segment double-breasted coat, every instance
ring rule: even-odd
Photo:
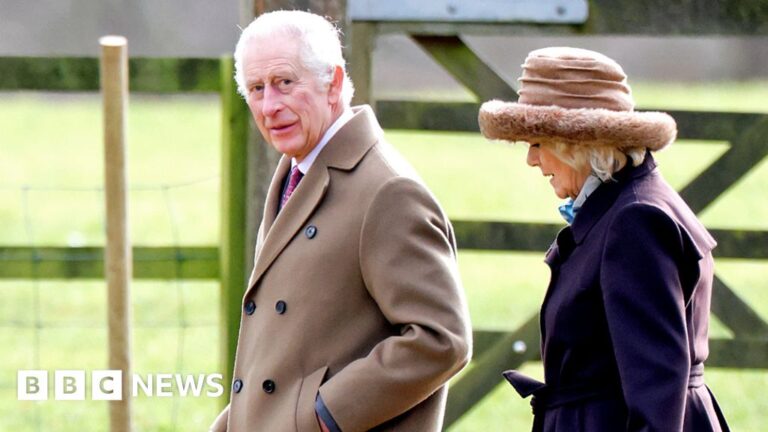
[[[708,326],[713,273],[712,251],[716,243],[678,194],[663,179],[651,154],[647,153],[645,161],[637,167],[628,166],[614,175],[615,181],[602,184],[588,198],[570,226],[562,230],[545,256],[552,274],[540,315],[545,384],[527,378],[512,370],[504,374],[522,396],[534,395],[534,431],[692,431],[701,432],[727,430],[727,426],[713,396],[703,382],[703,364],[708,355]]]
[[[340,429],[345,432],[371,430],[440,431],[447,392],[446,382],[468,362],[471,349],[471,329],[457,267],[454,235],[448,219],[422,181],[384,139],[370,107],[353,108],[354,116],[335,134],[311,166],[283,209],[277,212],[282,186],[290,167],[290,159],[283,156],[272,179],[257,241],[255,263],[244,297],[230,403],[211,428],[216,431],[243,432],[319,431],[314,407],[318,394]]]

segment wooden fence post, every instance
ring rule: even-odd
[[[223,56],[220,60],[222,124],[221,157],[221,179],[220,252],[219,256],[220,268],[220,334],[221,360],[224,364],[225,392],[221,400],[223,406],[228,402],[235,355],[240,321],[240,307],[246,283],[246,219],[246,188],[249,129],[249,120],[247,107],[238,94],[233,76],[234,66],[232,56]]]
[[[127,40],[120,36],[105,36],[100,39],[101,51],[101,82],[103,102],[103,117],[105,160],[106,243],[105,270],[108,293],[108,319],[109,369],[122,371],[122,400],[110,401],[110,431],[115,432],[131,432],[131,403],[130,394],[131,358],[130,281],[132,274],[132,254],[127,215],[126,131],[126,116],[128,96]]]
[[[355,92],[352,105],[369,104],[376,109],[375,104],[372,87],[373,53],[376,34],[376,24],[367,22],[352,22],[349,26],[351,33],[348,39],[349,41],[348,53],[349,73],[351,79],[355,86]]]

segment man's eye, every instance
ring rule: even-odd
[[[261,92],[262,92],[264,87],[263,83],[248,83],[247,89],[248,93]]]

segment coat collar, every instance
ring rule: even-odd
[[[381,135],[381,129],[370,107],[366,105],[352,108],[353,116],[331,139],[318,156],[285,206],[278,215],[278,202],[282,189],[283,181],[291,166],[290,158],[284,155],[280,160],[273,176],[268,190],[263,218],[263,237],[257,240],[263,243],[255,259],[255,265],[249,281],[248,290],[255,284],[311,215],[324,197],[330,184],[330,176],[329,169],[351,170],[356,166],[367,152],[378,140]]]
[[[622,190],[634,179],[647,175],[655,169],[657,165],[651,153],[647,152],[644,160],[639,166],[635,167],[629,163],[619,171],[613,175],[614,181],[610,181],[602,184],[595,190],[585,202],[570,228],[571,228],[575,244],[581,244],[588,233],[614,203]]]
[[[353,116],[334,136],[320,154],[316,163],[319,161],[328,168],[335,168],[347,171],[355,167],[367,152],[381,137],[382,131],[370,106],[364,105],[352,108]]]

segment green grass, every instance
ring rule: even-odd
[[[0,94],[0,245],[103,244],[103,201],[97,188],[102,184],[99,95],[22,94]],[[219,110],[216,96],[132,96],[129,118],[129,177],[133,188],[130,211],[133,243],[147,245],[215,245],[218,233]],[[107,357],[105,287],[102,281],[0,280],[0,430],[29,431],[93,431],[106,429],[108,414],[105,402],[21,402],[16,400],[16,370],[21,369],[105,369]],[[556,199],[542,176],[524,164],[524,147],[487,142],[476,134],[387,131],[387,136],[416,167],[453,219],[540,221],[560,224]],[[210,373],[218,371],[218,285],[214,282],[140,281],[131,286],[134,311],[134,370],[139,373]],[[549,275],[540,253],[460,252],[459,261],[475,328],[514,329],[538,310]],[[634,84],[639,106],[768,112],[768,86],[752,84],[694,86]],[[709,369],[706,376],[734,430],[764,430],[768,401],[762,396],[768,383],[766,371]],[[768,176],[767,158],[703,213],[702,220],[710,227],[768,229],[768,200],[764,200]],[[204,430],[216,413],[219,401],[209,398],[140,398],[134,399],[134,417],[137,431]],[[502,383],[454,426],[452,432],[529,430],[530,406]],[[677,188],[682,187],[728,148],[726,143],[679,142],[656,157],[666,178]],[[768,317],[768,262],[718,259],[718,274],[764,317]],[[727,337],[730,332],[713,318],[712,335]],[[541,364],[530,363],[523,370],[541,377]]]

